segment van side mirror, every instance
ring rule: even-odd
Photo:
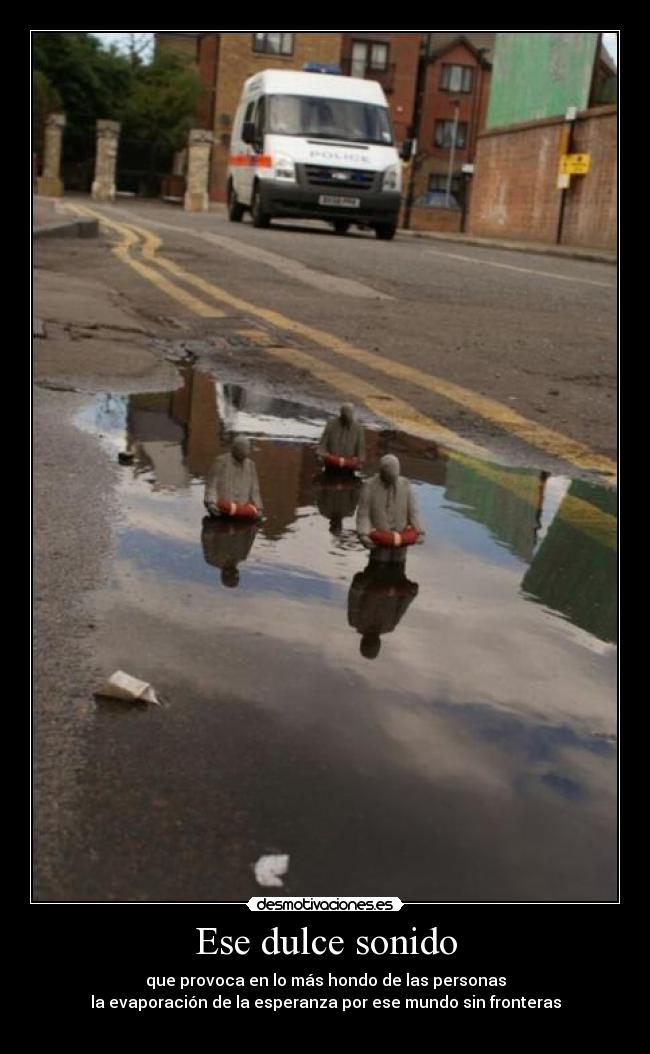
[[[400,155],[401,159],[406,162],[410,161],[412,156],[413,148],[413,139],[406,139],[403,143],[401,148]]]
[[[242,134],[242,139],[244,143],[253,145],[255,138],[255,126],[254,122],[248,121],[243,123]]]

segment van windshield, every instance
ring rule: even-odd
[[[271,134],[314,137],[372,144],[393,145],[393,138],[387,108],[357,101],[290,95],[276,95],[268,97],[266,131]]]

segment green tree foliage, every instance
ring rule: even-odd
[[[62,108],[67,117],[66,133],[64,139],[64,157],[79,159],[92,149],[97,118],[116,118],[130,92],[134,74],[134,68],[128,57],[119,54],[113,49],[105,49],[97,39],[84,32],[69,33],[42,31],[33,34],[33,64],[35,70],[45,75],[59,94]]]
[[[33,33],[33,67],[39,78],[41,95],[47,82],[58,95],[57,103],[68,118],[64,140],[64,159],[82,162],[93,155],[97,119],[114,119],[122,122],[124,137],[146,141],[173,150],[183,145],[202,90],[198,74],[182,57],[169,53],[158,54],[151,63],[144,62],[137,48],[132,47],[129,54],[122,54],[114,48],[107,48],[88,32],[70,32],[41,31]]]
[[[148,141],[175,151],[185,145],[188,133],[202,90],[198,75],[183,57],[169,52],[161,52],[148,64],[141,64],[135,69],[130,91],[121,112],[124,136]]]

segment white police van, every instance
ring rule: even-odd
[[[374,81],[326,73],[276,70],[265,70],[246,80],[233,124],[228,174],[228,215],[236,223],[250,209],[254,227],[266,227],[274,217],[320,219],[330,222],[338,233],[345,233],[351,224],[374,229],[379,239],[392,239],[396,230],[401,200],[401,163],[394,141],[387,102],[380,84]]]

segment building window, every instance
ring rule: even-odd
[[[441,86],[441,90],[450,92],[461,93],[469,93],[472,89],[473,71],[472,67],[466,66],[443,64],[442,69]]]
[[[253,34],[253,52],[291,56],[293,54],[294,38],[294,33],[276,32],[257,32]]]
[[[429,175],[429,192],[441,191],[446,192],[448,177],[446,173],[434,173]],[[452,175],[451,186],[452,193],[458,193],[462,186],[462,175]]]
[[[370,51],[369,69],[379,71],[386,71],[388,64],[388,45],[382,43],[372,44]]]
[[[452,147],[452,141],[454,125],[454,120],[442,120],[435,123],[434,145],[438,147],[449,149]],[[457,124],[455,149],[465,149],[467,138],[467,122],[462,122]]]
[[[452,176],[448,197],[447,192],[448,175],[441,173],[429,174],[428,187],[426,192],[419,200],[420,204],[436,207],[462,208],[464,193],[464,181],[462,175],[457,174]]]
[[[354,42],[352,48],[351,73],[353,77],[364,78],[368,71],[377,72],[385,72],[388,68],[388,45],[383,43],[361,42]]]

